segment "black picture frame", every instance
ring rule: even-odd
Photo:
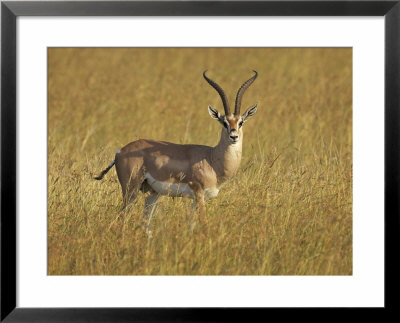
[[[5,1],[1,3],[1,295],[1,322],[78,322],[179,321],[248,321],[254,315],[264,315],[267,309],[187,308],[22,308],[16,307],[17,292],[16,279],[16,161],[16,39],[17,35],[16,20],[18,16],[384,16],[385,24],[385,178],[385,305],[383,309],[375,309],[374,313],[380,315],[397,309],[396,297],[399,289],[399,271],[396,259],[399,254],[400,238],[399,198],[400,162],[399,135],[400,79],[400,1],[384,1],[121,1],[59,2],[55,1],[43,2]],[[368,311],[369,318],[373,312]],[[272,309],[277,312],[283,309]]]

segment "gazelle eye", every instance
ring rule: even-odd
[[[239,128],[242,127],[243,123],[243,121],[240,121],[239,124]]]
[[[228,127],[227,123],[225,123],[224,121],[223,125],[227,130]]]

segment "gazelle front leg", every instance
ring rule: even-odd
[[[194,199],[193,208],[196,208],[197,210],[199,222],[201,224],[205,224],[206,222],[206,212],[204,195],[205,195],[204,191],[199,183],[190,182],[189,185],[192,190],[194,194]]]
[[[145,205],[143,211],[142,222],[148,234],[151,234],[152,230],[151,225],[151,220],[157,206],[157,201],[159,197],[158,193],[153,192],[148,196],[147,196],[145,200]]]

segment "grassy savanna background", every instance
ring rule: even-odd
[[[147,49],[143,48],[117,49],[53,48],[48,51],[48,271],[51,275],[352,275],[352,50],[336,48],[273,48],[225,48]],[[242,163],[236,177],[222,188],[217,198],[207,202],[207,228],[189,230],[191,200],[162,197],[153,221],[153,235],[150,239],[139,225],[144,199],[141,193],[128,215],[119,211],[122,199],[119,182],[114,167],[101,182],[92,179],[112,161],[117,150],[133,140],[143,138],[195,144],[217,145],[221,126],[208,115],[208,103],[223,112],[221,100],[217,93],[201,76],[207,68],[209,76],[224,88],[233,104],[238,87],[252,75],[251,69],[258,70],[259,76],[243,97],[242,112],[255,102],[259,104],[257,114],[245,124]]]

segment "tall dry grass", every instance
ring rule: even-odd
[[[48,51],[48,272],[52,275],[352,275],[352,49],[219,48],[158,49],[154,48],[86,49],[53,48]],[[251,69],[257,70],[260,76],[244,95],[242,109],[259,102],[257,114],[244,127],[244,141],[241,167],[236,177],[223,187],[216,199],[207,202],[208,231],[189,230],[190,202],[179,198],[162,198],[153,222],[153,238],[148,238],[139,225],[144,200],[141,194],[129,214],[120,215],[121,192],[114,168],[110,171],[102,182],[94,181],[93,177],[113,160],[115,151],[131,141],[142,138],[188,143],[215,145],[219,139],[220,125],[209,117],[207,110],[208,103],[223,111],[218,94],[201,77],[206,68],[210,76],[221,84],[232,101],[242,82],[252,75]]]

